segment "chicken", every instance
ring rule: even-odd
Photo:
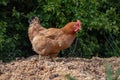
[[[54,58],[52,57],[57,57],[57,56],[60,51],[60,50],[65,49],[69,47],[70,47],[70,46],[74,40],[76,36],[76,32],[80,31],[78,30],[81,29],[81,23],[78,19],[77,22],[71,22],[67,23],[64,27],[60,28],[49,28],[47,29],[41,26],[39,21],[38,17],[34,17],[31,21],[28,29],[28,35],[32,45],[33,50],[37,53],[42,56],[48,56]]]

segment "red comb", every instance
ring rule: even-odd
[[[80,20],[77,20],[77,22],[80,26],[81,24]]]

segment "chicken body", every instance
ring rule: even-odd
[[[75,22],[69,23],[65,26],[64,27],[59,29],[57,28],[51,28],[47,29],[42,27],[39,22],[39,20],[36,16],[32,21],[29,27],[28,32],[29,38],[31,42],[33,49],[35,52],[42,56],[45,56],[56,57],[60,51],[60,50],[68,48],[71,45],[75,38],[76,32],[73,31],[71,27],[75,25],[76,24],[77,26],[77,23]],[[78,22],[78,26],[80,26],[79,24]]]

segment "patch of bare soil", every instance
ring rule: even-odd
[[[32,56],[32,57],[25,59],[24,59],[13,61],[9,63],[1,63],[0,66],[0,80],[69,80],[64,76],[68,75],[76,79],[77,80],[106,80],[105,68],[105,64],[108,63],[111,65],[114,71],[119,67],[120,67],[120,58],[115,57],[109,58],[101,58],[95,57],[91,59],[79,58],[58,58],[56,62],[54,62],[49,59],[38,59],[38,56]],[[119,75],[119,80],[120,80],[120,76]]]

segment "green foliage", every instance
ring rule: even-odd
[[[118,78],[120,75],[120,68],[118,68],[115,72],[115,77],[113,77],[113,72],[112,67],[108,64],[106,64],[106,80],[118,80]]]
[[[82,24],[82,29],[77,35],[77,39],[69,49],[61,51],[61,54],[64,56],[88,57],[89,58],[93,56],[107,57],[116,56],[120,56],[120,36],[119,38],[120,32],[120,13],[120,4],[119,6],[120,2],[119,0],[112,1],[114,0],[43,0],[1,0],[0,5],[0,59],[7,61],[14,59],[16,58],[14,57],[22,57],[22,56],[26,57],[33,53],[32,50],[31,45],[28,39],[27,30],[29,25],[27,21],[32,17],[34,16],[38,16],[40,18],[41,24],[47,28],[51,27],[55,27],[59,28],[64,26],[67,22],[79,20],[81,20]]]
[[[117,80],[120,75],[120,68],[118,68],[115,73],[115,77],[114,80]]]
[[[65,74],[65,78],[68,80],[77,80],[69,75],[71,74],[67,74],[66,76]]]
[[[112,68],[108,63],[106,66],[106,73],[107,77],[106,75],[107,80],[113,80],[113,76],[112,73],[113,75],[112,71],[113,73]]]

